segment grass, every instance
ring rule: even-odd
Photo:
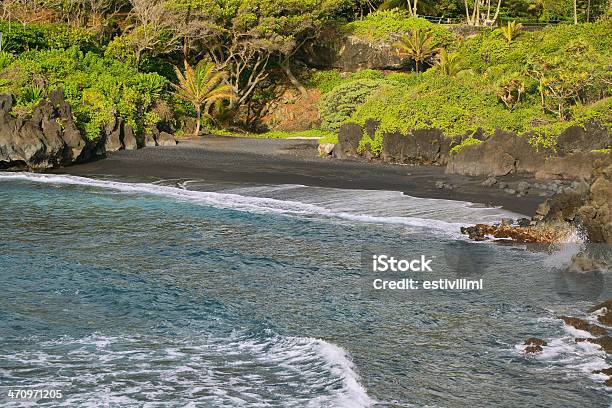
[[[261,133],[247,133],[233,132],[222,129],[214,129],[210,132],[214,135],[219,136],[238,137],[260,139],[277,139],[300,138],[319,138],[319,141],[324,140],[336,140],[337,143],[337,136],[331,132],[327,132],[316,129],[312,129],[303,131],[272,131]]]

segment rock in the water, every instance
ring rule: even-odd
[[[535,353],[542,352],[543,350],[543,348],[539,345],[533,345],[525,347],[524,352],[527,353]]]
[[[318,151],[320,156],[327,156],[331,155],[336,145],[333,143],[323,143],[318,146]]]
[[[525,340],[524,345],[532,345],[547,346],[547,342],[545,340],[534,337],[529,337],[529,338]]]
[[[462,233],[468,235],[470,239],[478,241],[485,240],[487,236],[500,239],[509,239],[515,242],[522,243],[534,243],[551,244],[563,242],[567,236],[571,233],[571,230],[560,226],[550,225],[542,225],[522,227],[518,226],[503,224],[499,225],[477,224],[474,226],[461,228]]]
[[[173,135],[170,134],[166,132],[161,132],[157,138],[157,142],[158,146],[176,146],[177,143]]]
[[[610,367],[603,369],[594,371],[593,373],[596,374],[602,374],[610,376],[612,376],[612,367]]]
[[[587,342],[601,346],[604,351],[609,354],[612,354],[612,337],[605,335],[607,336],[603,336],[595,338],[578,338],[577,337],[576,342]]]
[[[567,316],[561,316],[560,318],[565,324],[573,327],[579,330],[585,331],[595,336],[603,336],[607,335],[607,331],[605,328],[592,324],[591,324],[584,320],[579,318]]]
[[[597,313],[597,320],[602,324],[612,327],[612,298],[606,301],[595,306],[588,311],[591,313]]]
[[[592,258],[589,254],[578,254],[572,256],[568,271],[577,273],[594,272],[603,272],[608,271],[609,267],[603,260],[597,259]]]

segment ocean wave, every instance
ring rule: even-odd
[[[181,188],[148,183],[130,183],[87,178],[78,176],[25,173],[1,173],[0,180],[19,180],[52,184],[79,185],[112,190],[128,193],[136,193],[157,195],[225,209],[264,214],[269,213],[285,215],[306,216],[316,216],[325,218],[375,224],[393,224],[439,231],[453,236],[457,238],[461,237],[459,229],[464,224],[434,219],[406,216],[386,216],[357,213],[335,210],[318,205],[296,201],[271,198],[249,196],[232,193],[227,193],[208,191],[198,191]]]
[[[175,405],[203,404],[207,405],[313,407],[327,406],[344,407],[368,407],[375,403],[360,383],[354,365],[343,348],[320,339],[283,336],[271,333],[258,337],[237,333],[229,338],[205,337],[199,341],[185,340],[179,342],[150,338],[107,336],[98,333],[82,338],[65,337],[57,340],[36,342],[34,350],[25,350],[0,356],[3,365],[13,367],[5,378],[7,383],[20,383],[22,387],[31,369],[36,371],[37,382],[51,388],[63,390],[67,398],[62,402],[68,405],[95,406],[101,402],[113,406],[141,406],[145,403],[172,401]]]

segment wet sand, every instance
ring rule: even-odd
[[[509,195],[495,186],[487,187],[481,185],[483,178],[478,178],[444,174],[444,167],[396,165],[377,162],[349,161],[318,157],[316,140],[278,139],[253,139],[226,137],[208,137],[197,140],[182,141],[177,146],[145,148],[134,151],[122,151],[110,154],[104,159],[53,170],[53,173],[59,173],[83,176],[107,176],[119,179],[187,179],[211,182],[267,184],[295,184],[324,187],[355,189],[400,191],[412,196],[467,201],[492,206],[499,206],[518,213],[530,216],[534,214],[537,207],[544,199],[535,192],[523,197]],[[453,189],[439,189],[435,184],[440,181],[453,185]],[[516,181],[520,178],[505,177],[504,181]]]

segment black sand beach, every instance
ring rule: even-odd
[[[208,137],[197,140],[186,140],[173,147],[145,148],[133,151],[120,151],[100,160],[53,170],[57,173],[85,176],[108,176],[120,178],[199,179],[211,182],[235,182],[261,184],[300,184],[312,186],[354,189],[402,191],[410,196],[468,201],[491,206],[501,206],[511,211],[530,216],[544,199],[535,192],[523,197],[518,197],[508,194],[496,187],[481,186],[482,179],[444,174],[444,167],[425,166],[392,165],[375,162],[345,161],[318,157],[316,140],[292,139],[255,139],[224,137]],[[453,185],[452,189],[440,189],[435,184],[440,181]],[[504,181],[518,181],[518,178],[505,177]]]

